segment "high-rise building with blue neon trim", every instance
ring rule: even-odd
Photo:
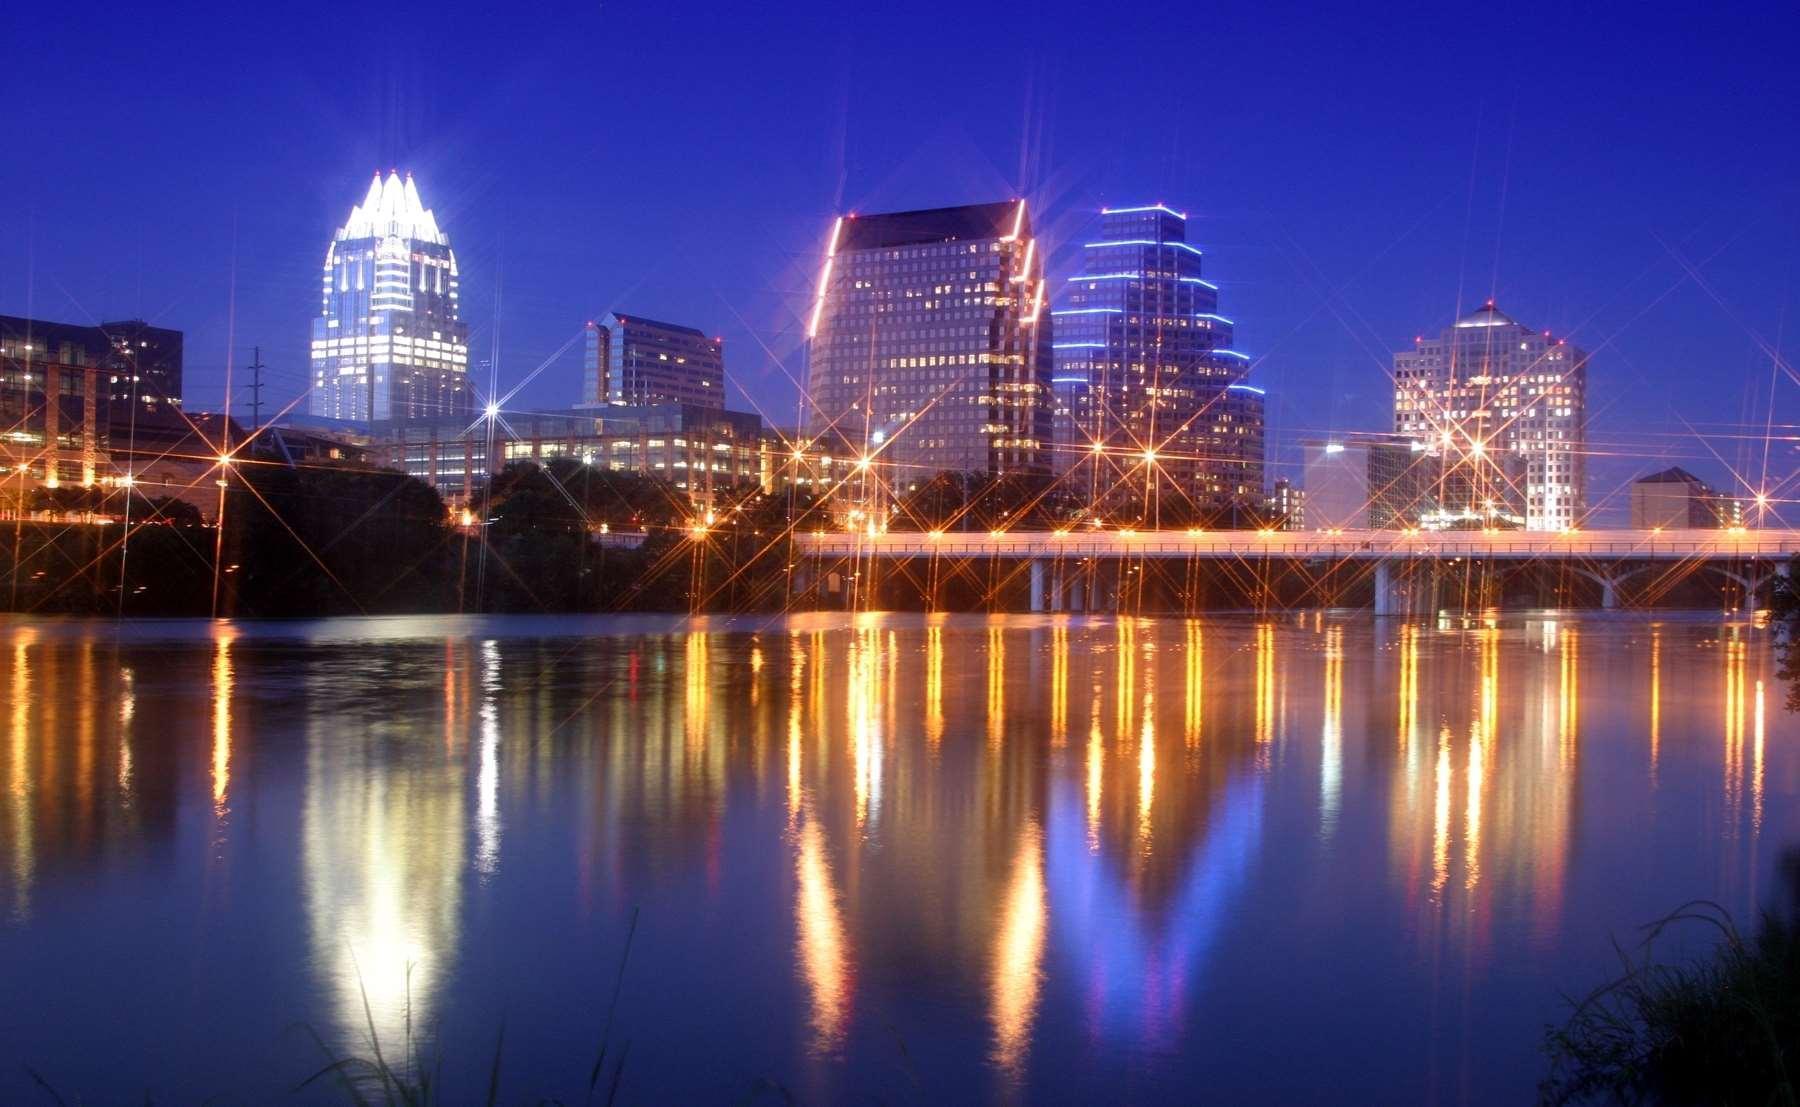
[[[1247,377],[1250,359],[1233,348],[1233,321],[1218,313],[1218,287],[1202,277],[1202,252],[1187,241],[1187,215],[1161,204],[1102,209],[1098,236],[1083,245],[1081,271],[1067,280],[1054,316],[1055,468],[1068,487],[1088,495],[1098,511],[1124,521],[1166,525],[1208,519],[1234,504],[1261,501],[1263,442],[1259,403],[1253,432],[1244,425],[1241,396],[1230,391]]]

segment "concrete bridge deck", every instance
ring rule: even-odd
[[[1621,583],[1658,565],[1683,562],[1710,567],[1741,585],[1745,605],[1800,553],[1800,530],[1582,530],[1563,532],[1489,531],[1143,531],[1078,529],[1069,531],[820,533],[798,535],[799,556],[820,566],[894,560],[990,560],[1017,562],[1027,567],[1031,611],[1096,609],[1104,603],[1095,566],[1141,560],[1230,560],[1249,564],[1288,561],[1359,564],[1372,574],[1376,614],[1398,613],[1415,605],[1417,569],[1454,561],[1559,563],[1600,585],[1603,607],[1616,607]]]

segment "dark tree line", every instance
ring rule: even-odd
[[[241,462],[228,472],[221,526],[204,525],[198,508],[178,500],[132,499],[129,523],[18,522],[0,525],[0,603],[12,610],[75,613],[290,617],[369,613],[779,609],[789,600],[789,513],[812,526],[813,502],[803,494],[768,495],[753,487],[718,490],[709,513],[669,482],[558,459],[545,465],[513,462],[479,490],[464,517],[454,520],[433,488],[400,472],[331,465],[298,467]],[[126,490],[47,489],[30,503],[32,510],[120,519]]]

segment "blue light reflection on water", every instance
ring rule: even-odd
[[[1800,824],[1795,720],[1781,709],[1768,632],[1719,618],[1516,616],[1403,625],[1315,612],[1272,619],[1143,620],[825,615],[769,619],[390,619],[291,624],[12,622],[0,634],[0,959],[0,1028],[0,1100],[36,1095],[20,1074],[28,1063],[89,1100],[280,1097],[319,1060],[297,1023],[358,1049],[372,1022],[388,1050],[413,1027],[442,1029],[450,1077],[478,1085],[502,1019],[519,1093],[569,1096],[585,1079],[631,911],[641,912],[618,1023],[634,1043],[626,1090],[635,1098],[735,1099],[760,1079],[813,1099],[1150,1099],[1177,1094],[1507,1103],[1531,1094],[1542,1026],[1611,966],[1609,938],[1698,895],[1748,913]]]

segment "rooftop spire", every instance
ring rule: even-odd
[[[397,171],[391,170],[385,179],[377,172],[362,203],[353,207],[348,220],[335,237],[340,241],[389,236],[447,244],[430,210],[424,207],[410,172],[403,181]]]

